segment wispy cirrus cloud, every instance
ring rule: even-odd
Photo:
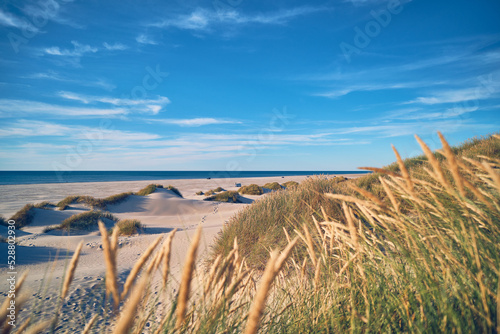
[[[159,123],[176,125],[184,127],[197,127],[206,125],[227,124],[240,124],[243,122],[232,120],[228,120],[212,118],[193,118],[189,119],[162,119],[148,120],[150,121],[159,122]]]
[[[106,42],[104,42],[103,45],[106,50],[114,51],[117,50],[122,51],[128,49],[128,46],[121,43],[118,43],[110,44]]]
[[[72,46],[73,44],[73,49],[62,49],[59,47],[51,47],[43,49],[45,54],[56,56],[80,57],[88,53],[95,53],[98,51],[98,47],[93,47],[89,45],[81,44],[76,41],[71,41]]]
[[[471,101],[476,100],[482,100],[490,98],[493,95],[498,95],[498,89],[495,87],[483,87],[480,86],[476,87],[452,90],[440,91],[435,93],[431,95],[415,98],[417,99],[407,102],[410,103],[417,103],[429,105],[451,103],[455,103]]]
[[[42,79],[58,81],[62,82],[71,83],[88,87],[95,87],[102,88],[109,91],[115,90],[116,86],[105,79],[99,78],[91,80],[80,80],[68,77],[60,74],[54,71],[50,70],[46,72],[40,72],[31,74],[23,77],[23,78],[34,79]]]
[[[229,24],[236,25],[259,24],[266,25],[280,25],[285,24],[297,17],[303,16],[317,12],[327,10],[327,8],[321,7],[314,7],[305,6],[288,9],[282,9],[278,11],[265,13],[245,14],[236,10],[218,11],[210,10],[203,8],[198,8],[190,13],[180,15],[159,21],[148,25],[153,27],[162,28],[175,28],[185,30],[193,30],[197,31],[206,30],[216,25],[225,25]]]
[[[124,131],[113,129],[100,129],[87,126],[71,125],[72,126],[50,122],[26,119],[21,119],[14,122],[9,123],[7,128],[0,128],[0,137],[63,137],[67,140],[72,140],[76,141],[83,140],[88,140],[92,134],[98,133],[96,141],[103,142],[110,144],[125,144],[128,142],[132,143],[140,141],[146,141],[159,140],[161,136],[154,134],[140,132]]]
[[[136,37],[136,41],[141,44],[150,45],[156,45],[159,43],[151,37],[145,34],[141,34]]]
[[[24,29],[28,27],[30,28],[30,31],[37,31],[39,30],[27,21],[22,19],[21,19],[14,15],[8,12],[6,12],[0,9],[0,25],[6,26],[7,27],[11,27],[20,29]]]
[[[106,108],[84,107],[78,107],[72,106],[51,104],[42,102],[27,100],[5,99],[0,99],[0,118],[7,118],[31,115],[35,114],[38,115],[66,117],[70,116],[75,117],[101,117],[105,116],[110,117],[128,114],[128,111],[124,108]]]
[[[157,114],[165,108],[170,102],[169,98],[162,96],[156,96],[155,98],[145,99],[119,98],[104,96],[96,96],[80,94],[71,92],[62,91],[59,92],[59,96],[65,99],[77,101],[86,104],[93,104],[100,103],[112,105],[118,107],[133,107],[134,111],[145,113]]]

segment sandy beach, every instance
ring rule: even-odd
[[[28,203],[39,203],[46,200],[54,204],[69,195],[88,195],[100,198],[124,192],[137,191],[151,183],[176,186],[182,194],[183,198],[166,189],[160,189],[147,196],[131,196],[122,203],[108,206],[107,210],[119,219],[138,219],[145,227],[144,233],[138,235],[119,237],[118,273],[123,282],[131,268],[147,247],[157,238],[177,228],[178,231],[174,239],[171,267],[171,274],[174,282],[178,280],[187,249],[196,227],[201,223],[203,231],[198,261],[203,261],[214,238],[231,217],[254,201],[265,195],[242,195],[242,203],[224,203],[204,201],[205,196],[194,194],[199,191],[206,191],[220,186],[226,190],[237,190],[236,183],[247,185],[254,183],[261,185],[270,182],[302,181],[308,176],[225,179],[203,179],[109,182],[50,184],[12,185],[0,186],[2,201],[0,205],[0,214],[7,218]],[[26,284],[34,302],[52,295],[56,296],[66,267],[78,243],[83,240],[84,245],[71,289],[70,296],[62,321],[64,328],[71,330],[71,305],[76,302],[81,294],[99,291],[105,274],[101,237],[97,230],[87,231],[68,235],[60,231],[42,232],[46,227],[59,224],[65,219],[73,215],[90,209],[80,204],[73,204],[64,211],[55,210],[36,209],[32,224],[16,231],[16,270],[19,274],[29,270]],[[5,297],[7,289],[6,280],[1,281],[0,290]],[[7,233],[7,227],[0,226],[1,235],[5,237]],[[0,243],[1,250],[6,255],[7,243]],[[54,294],[46,292],[42,295],[41,284]],[[6,269],[6,260],[0,266]],[[355,177],[360,175],[343,175],[349,177]],[[21,319],[25,316],[21,313]]]

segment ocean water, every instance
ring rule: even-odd
[[[57,171],[0,171],[0,185],[29,184],[62,183],[97,182],[122,181],[159,180],[223,178],[273,177],[280,176],[319,175],[344,174],[365,174],[365,171],[233,171],[229,172],[225,171]]]

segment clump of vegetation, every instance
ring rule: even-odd
[[[84,230],[89,230],[97,228],[99,220],[104,218],[113,221],[118,221],[118,219],[111,214],[106,212],[98,211],[89,211],[73,215],[64,220],[56,229]]]
[[[15,227],[17,228],[21,228],[28,225],[32,223],[34,216],[35,212],[34,211],[35,206],[32,204],[26,204],[26,205],[12,216],[9,220],[14,220],[15,222]]]
[[[204,192],[203,191],[200,191],[196,192],[196,195],[204,195]]]
[[[79,196],[71,195],[73,196],[68,196],[62,200],[57,203],[56,206],[61,210],[65,210],[69,205],[74,203],[78,200],[80,196]]]
[[[276,190],[280,190],[282,189],[281,185],[277,182],[273,182],[271,183],[267,183],[262,187],[265,188],[276,191]]]
[[[237,191],[226,191],[219,193],[205,198],[204,200],[209,201],[227,202],[234,203],[238,203],[242,202],[239,199],[239,195]]]
[[[183,197],[180,191],[175,187],[171,185],[170,185],[165,188],[173,192],[177,195],[182,198]]]
[[[290,189],[298,186],[299,184],[298,182],[294,181],[288,181],[284,183],[283,182],[283,186],[288,189]]]
[[[129,196],[133,194],[132,192],[125,192],[120,194],[112,195],[107,197],[102,200],[106,206],[109,205],[113,205],[118,204],[126,200]]]
[[[208,190],[210,191],[205,192],[205,196],[209,196],[219,192],[226,191],[221,187],[220,186],[214,189]]]
[[[56,205],[47,201],[43,201],[43,202],[35,204],[34,207],[40,209],[49,210],[56,206]]]
[[[263,190],[262,187],[261,187],[256,184],[252,184],[247,186],[243,186],[238,190],[240,194],[254,195],[261,195],[263,194]]]
[[[132,236],[130,235],[138,234],[143,231],[144,228],[140,221],[135,219],[123,219],[125,220],[121,220],[116,223],[114,228],[118,228],[119,230],[119,235]],[[111,231],[112,232],[113,228]]]
[[[135,193],[136,195],[141,196],[146,196],[150,194],[155,192],[157,188],[163,188],[163,185],[157,184],[149,184],[149,185]]]

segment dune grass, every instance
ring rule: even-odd
[[[204,192],[203,191],[199,191],[194,194],[198,195],[204,195]]]
[[[263,191],[262,187],[261,187],[256,184],[251,184],[247,186],[243,186],[237,191],[241,194],[254,195],[262,195],[263,193]]]
[[[166,187],[165,188],[169,190],[170,190],[180,197],[183,198],[183,196],[179,190],[175,187],[171,185],[170,185]]]
[[[281,190],[282,188],[282,186],[277,182],[274,182],[270,183],[266,183],[263,187],[274,191]]]
[[[237,191],[223,191],[223,192],[204,198],[205,201],[213,201],[224,202],[235,203],[239,203],[241,202],[239,199],[239,195]]]
[[[149,184],[149,185],[135,193],[136,195],[141,196],[146,196],[150,194],[155,192],[157,188],[163,188],[163,185],[157,184]]]
[[[369,175],[363,180],[336,181],[322,177],[310,178],[295,189],[271,194],[248,207],[275,212],[277,218],[286,213],[285,226],[276,223],[275,230],[282,230],[283,247],[271,244],[262,270],[253,271],[247,260],[247,247],[240,242],[261,223],[256,211],[245,213],[256,218],[232,237],[232,246],[215,256],[205,270],[195,267],[201,232],[197,230],[187,253],[179,284],[173,279],[167,279],[159,292],[151,286],[156,271],[168,272],[171,237],[155,252],[160,239],[156,240],[138,261],[124,283],[115,272],[118,255],[117,238],[109,237],[105,228],[100,226],[107,273],[103,301],[106,294],[115,296],[96,311],[96,317],[104,321],[96,322],[93,314],[83,315],[75,331],[81,332],[86,325],[98,333],[113,327],[115,333],[142,332],[146,330],[153,333],[337,333],[496,333],[500,332],[500,172],[500,161],[496,151],[491,155],[478,154],[471,160],[458,156],[443,139],[443,159],[438,159],[423,145],[427,160],[422,167],[412,167],[409,172],[404,165],[410,161],[398,161],[399,172],[379,169],[376,177]],[[285,199],[305,202],[309,214],[296,217]],[[76,251],[69,267],[64,292],[70,283],[80,253]],[[44,323],[30,309],[22,311],[32,315],[30,328]],[[54,310],[52,325],[56,327],[59,311],[46,304],[45,308]],[[359,183],[371,186],[374,192],[356,187]],[[159,300],[166,302],[163,309],[157,307]],[[383,189],[382,196],[377,196],[379,186]],[[230,229],[235,221],[231,221],[224,230]],[[263,237],[253,242],[267,242]],[[201,283],[197,287],[191,283],[196,280]],[[267,206],[258,206],[267,200]],[[78,302],[86,303],[85,297]]]
[[[286,188],[288,189],[296,187],[300,184],[299,183],[295,181],[288,181],[282,184],[282,185]]]
[[[34,216],[35,212],[34,211],[35,206],[32,204],[26,204],[26,205],[12,216],[9,220],[14,220],[15,222],[15,227],[17,228],[21,228],[28,225],[32,223]]]
[[[62,221],[60,225],[48,228],[45,232],[47,232],[56,229],[60,230],[64,229],[86,231],[96,229],[98,226],[98,221],[103,218],[108,219],[112,221],[117,221],[119,220],[110,213],[99,211],[88,211],[73,215]]]
[[[112,232],[114,228],[118,228],[119,232],[119,235],[130,236],[132,235],[141,233],[143,231],[144,227],[139,220],[133,219],[126,219],[122,220],[119,220],[115,225],[111,231]]]
[[[215,194],[216,193],[224,191],[226,191],[221,187],[220,186],[214,189],[209,190],[203,195],[207,196],[210,196]]]

